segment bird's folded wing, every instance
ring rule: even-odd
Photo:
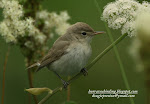
[[[40,61],[40,65],[37,70],[37,71],[51,63],[57,60],[63,56],[63,55],[67,53],[66,49],[68,48],[69,44],[69,42],[67,41],[62,41],[58,42],[55,44],[53,46],[49,51],[47,55]]]

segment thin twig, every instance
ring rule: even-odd
[[[69,83],[67,90],[67,101],[70,101],[70,95],[71,91],[70,93],[71,87],[71,85]],[[68,80],[70,80],[70,76],[68,76]]]
[[[32,70],[28,70],[27,74],[28,74],[29,87],[32,88],[34,88],[33,83],[33,71]],[[31,95],[33,96],[34,103],[37,104],[38,104],[38,101],[36,96],[35,95]],[[29,102],[27,103],[31,103],[31,97],[32,96],[28,95],[29,97]],[[29,66],[31,62],[29,59],[28,62],[27,60],[28,66]]]
[[[28,74],[29,86],[30,88],[34,88],[33,85],[33,74],[32,76],[33,72],[32,74],[31,70],[28,70]],[[38,104],[38,101],[36,96],[34,95],[32,95],[34,100],[35,104]],[[30,96],[29,95],[29,97],[30,97]]]
[[[114,47],[114,45],[116,45],[124,39],[127,35],[128,34],[125,34],[121,36],[109,46],[95,58],[89,65],[85,67],[87,70],[90,70],[91,67],[96,64],[96,62],[100,59]],[[63,89],[63,86],[61,86],[57,87],[56,89],[54,89],[52,93],[48,93],[48,95],[41,100],[38,104],[43,104],[52,96]],[[78,74],[71,78],[68,82],[71,83],[75,80],[77,79],[82,75],[84,75],[82,73],[78,73]]]
[[[119,54],[118,50],[116,46],[113,47],[113,48],[118,62],[120,67],[121,72],[123,80],[124,80],[125,86],[129,91],[130,89],[130,88],[127,78],[124,67]],[[105,26],[107,32],[111,42],[112,42],[113,44],[114,40],[112,36],[112,34],[106,23],[107,22],[104,22],[104,26]],[[100,8],[98,3],[97,0],[93,0],[95,1],[95,4],[100,14],[102,14],[101,8]],[[130,99],[131,104],[135,104],[133,99],[131,96]]]
[[[4,100],[5,92],[5,76],[6,68],[8,60],[8,58],[10,51],[10,47],[8,45],[8,48],[5,58],[3,69],[3,75],[2,88],[2,104],[4,104]]]

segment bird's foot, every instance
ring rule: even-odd
[[[88,72],[86,68],[82,68],[84,69],[81,69],[81,74],[82,72],[84,76],[88,75]]]
[[[69,84],[69,82],[62,80],[61,80],[65,89],[67,89],[67,88]]]

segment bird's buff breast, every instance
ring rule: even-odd
[[[73,43],[73,44],[69,46],[67,50],[67,54],[63,55],[60,59],[52,63],[49,67],[50,67],[49,69],[54,71],[60,75],[67,76],[69,76],[79,73],[82,68],[84,68],[88,60],[91,55],[91,48],[90,44],[84,43],[83,44],[79,43]]]

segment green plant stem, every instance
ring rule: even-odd
[[[118,50],[116,46],[114,46],[113,49],[115,53],[117,60],[118,61],[121,72],[125,85],[125,87],[128,89],[126,90],[130,90],[130,88],[126,75],[124,67],[119,54]],[[108,34],[109,38],[112,43],[114,42],[114,40],[112,36],[112,34],[106,23],[104,21],[104,25]],[[97,0],[93,0],[95,1],[95,4],[100,14],[102,14],[101,8],[100,8],[98,3]],[[135,104],[133,98],[130,97],[130,100],[131,104]]]
[[[5,92],[5,76],[6,68],[8,60],[8,58],[10,51],[10,47],[8,45],[8,48],[5,58],[3,69],[3,75],[2,88],[2,104],[4,104],[4,100]]]
[[[127,35],[128,34],[123,34],[125,35],[122,35],[114,42],[109,46],[95,58],[89,65],[85,67],[87,70],[91,69],[92,66],[96,64],[96,62],[100,59],[111,50],[114,46],[115,45],[116,45],[122,41]],[[63,86],[62,85],[60,86],[55,89],[54,89],[52,93],[48,93],[48,95],[41,100],[38,104],[43,104],[52,96],[58,92],[62,90],[60,89],[63,89]],[[70,83],[71,83],[75,80],[77,79],[82,75],[84,74],[81,73],[79,73],[73,77],[69,80],[67,81]]]

